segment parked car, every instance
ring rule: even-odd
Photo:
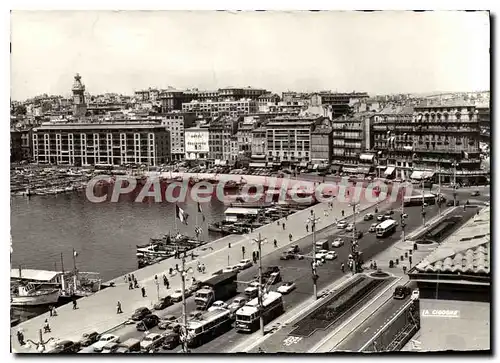
[[[329,252],[326,250],[320,250],[316,252],[316,254],[315,259],[317,260],[321,260],[325,259],[326,255]]]
[[[163,339],[162,348],[166,350],[170,350],[176,348],[180,343],[180,335],[172,331],[171,331],[161,334],[163,335]]]
[[[336,247],[336,248],[340,247],[344,245],[344,240],[341,238],[336,238],[332,243],[332,247]]]
[[[253,262],[249,259],[242,259],[237,265],[239,268],[239,270],[243,270],[249,268],[253,266]]]
[[[235,311],[246,304],[249,301],[244,297],[236,297],[228,306],[228,307],[231,311]]]
[[[480,196],[480,192],[478,191],[473,191],[471,194],[472,197]]]
[[[153,314],[151,314],[144,317],[144,318],[141,322],[137,323],[136,328],[139,331],[145,331],[150,329],[158,325],[159,321],[160,320],[158,316]]]
[[[179,290],[175,290],[170,296],[171,296],[173,302],[177,302],[182,301],[182,290],[178,289]]]
[[[296,287],[295,283],[293,282],[285,282],[279,287],[278,287],[277,291],[282,294],[287,294],[294,290]]]
[[[128,339],[122,343],[120,343],[118,349],[114,352],[117,353],[127,353],[136,352],[140,351],[140,340],[134,338],[130,338]]]
[[[251,299],[256,297],[258,294],[259,286],[260,286],[259,282],[253,281],[255,282],[251,282],[248,287],[244,289],[245,294]]]
[[[374,217],[375,216],[371,213],[367,213],[364,217],[364,221],[369,221],[373,219]]]
[[[347,226],[348,225],[346,221],[339,221],[337,224],[337,228],[340,229],[345,229]]]
[[[154,309],[157,310],[162,310],[174,304],[173,303],[171,296],[167,296],[162,298],[154,305]]]
[[[111,342],[111,343],[106,344],[103,348],[101,353],[110,354],[115,353],[119,347],[119,343],[115,342]]]
[[[131,318],[131,319],[135,321],[139,321],[143,319],[146,316],[152,313],[151,312],[147,307],[141,307],[137,309],[136,309]]]
[[[95,332],[85,333],[82,336],[82,337],[79,342],[82,347],[87,347],[91,345],[96,342],[99,338],[99,333]]]
[[[97,342],[93,344],[94,351],[97,352],[101,352],[105,345],[109,343],[115,342],[119,342],[119,337],[115,335],[111,334],[103,334]]]
[[[292,252],[295,253],[299,253],[300,251],[300,249],[298,245],[293,245],[287,250]]]
[[[150,333],[142,340],[140,344],[141,350],[149,350],[153,348],[159,347],[162,343],[164,338],[165,337],[161,335],[156,333]]]
[[[419,291],[418,289],[414,289],[412,292],[411,299],[414,300],[418,300],[419,298]]]
[[[325,259],[328,260],[333,260],[337,258],[338,256],[336,251],[328,251],[325,256]]]
[[[384,215],[381,214],[377,216],[377,221],[383,221],[384,219]]]
[[[393,298],[396,299],[404,299],[409,295],[411,294],[411,289],[407,286],[398,285],[395,289],[393,294]]]
[[[232,272],[238,272],[240,269],[241,268],[237,265],[233,265],[235,266],[229,266],[223,269],[222,271],[223,273]]]
[[[174,323],[177,318],[173,315],[167,315],[162,318],[158,324],[158,328],[164,330]]]
[[[368,232],[372,233],[376,232],[376,228],[378,225],[378,223],[372,223],[369,228]]]
[[[62,340],[64,341],[60,341],[55,345],[54,349],[50,350],[50,353],[64,353],[62,354],[76,353],[80,350],[81,346],[79,342],[75,342],[68,340]]]
[[[296,258],[296,254],[290,251],[284,251],[280,257],[280,260],[287,260],[294,259]]]
[[[168,328],[168,330],[172,331],[179,334],[181,330],[182,325],[181,324],[177,322],[173,322]]]
[[[212,311],[218,309],[227,309],[228,305],[228,304],[223,301],[219,300],[217,301],[215,301],[212,305],[208,310],[208,311]]]
[[[353,223],[349,223],[346,228],[346,232],[352,232],[354,229],[354,225]]]

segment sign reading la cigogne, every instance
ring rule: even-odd
[[[459,318],[460,316],[460,311],[458,310],[434,309],[433,310],[423,309],[421,315],[424,317],[438,317],[455,318]]]

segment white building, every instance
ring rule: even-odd
[[[204,102],[194,101],[182,104],[182,112],[194,112],[198,116],[215,118],[216,117],[226,115],[226,116],[235,117],[242,115],[254,113],[258,113],[258,105],[257,101],[248,99],[240,99],[242,100],[213,102],[209,101]]]
[[[207,127],[192,127],[185,130],[185,158],[188,160],[204,160],[208,158],[209,150],[209,131]]]

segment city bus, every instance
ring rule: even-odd
[[[187,328],[187,345],[190,347],[197,347],[225,333],[231,329],[233,321],[232,319],[230,310],[220,308],[203,314],[197,318],[188,321]]]
[[[252,332],[259,329],[261,312],[259,308],[258,297],[249,302],[244,306],[236,311],[236,322],[235,326],[238,332]],[[263,296],[263,312],[262,310],[264,325],[281,315],[284,311],[283,299],[281,294],[276,292],[270,292]]]
[[[385,221],[376,226],[376,237],[378,238],[382,238],[394,233],[398,224],[395,220],[390,219]]]
[[[404,206],[422,206],[423,203],[429,204],[435,204],[436,202],[437,196],[434,194],[424,194],[424,196],[421,195],[407,196],[404,197]]]

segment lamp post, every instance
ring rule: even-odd
[[[266,238],[262,238],[260,232],[257,239],[253,239],[253,242],[257,244],[258,248],[259,258],[259,264],[258,268],[259,272],[259,280],[258,299],[260,314],[260,329],[263,337],[265,335],[264,328],[264,318],[262,313],[263,309],[263,295],[262,268],[262,243],[268,242]]]
[[[185,294],[186,286],[186,277],[188,273],[193,273],[192,266],[186,269],[185,262],[185,254],[181,260],[181,269],[177,266],[174,272],[174,276],[176,273],[180,273],[181,279],[182,285],[181,283],[182,299],[182,311],[184,336],[183,343],[183,353],[190,353],[187,345],[188,335],[187,328],[188,324],[187,319],[187,315],[186,298]]]
[[[438,163],[438,197],[437,201],[438,205],[438,213],[440,217],[441,215],[441,161],[439,158]]]
[[[50,341],[54,340],[56,340],[52,337],[44,341],[43,338],[43,336],[42,329],[39,329],[39,342],[35,342],[29,339],[27,341],[37,346],[37,350],[39,353],[43,353],[45,351],[46,347],[46,346]]]
[[[320,221],[320,218],[315,217],[315,215],[313,211],[312,211],[311,215],[307,220],[306,224],[310,224],[311,226],[312,231],[313,247],[313,260],[312,265],[313,291],[315,299],[319,298],[318,297],[317,292],[317,283],[318,277],[317,273],[316,254],[316,240],[315,236],[316,230],[316,223]]]
[[[455,206],[457,205],[456,200],[457,194],[457,190],[458,188],[456,182],[456,172],[457,162],[453,162],[452,164],[453,168],[453,197],[454,201],[453,206]]]
[[[353,276],[356,272],[357,266],[357,247],[356,249],[357,244],[357,240],[356,221],[356,207],[357,207],[359,203],[354,202],[351,204],[353,208],[353,231],[352,242],[353,262]]]
[[[157,292],[157,297],[159,303],[160,300],[160,295],[159,284],[158,277],[156,274],[154,277],[154,281],[156,286]]]

